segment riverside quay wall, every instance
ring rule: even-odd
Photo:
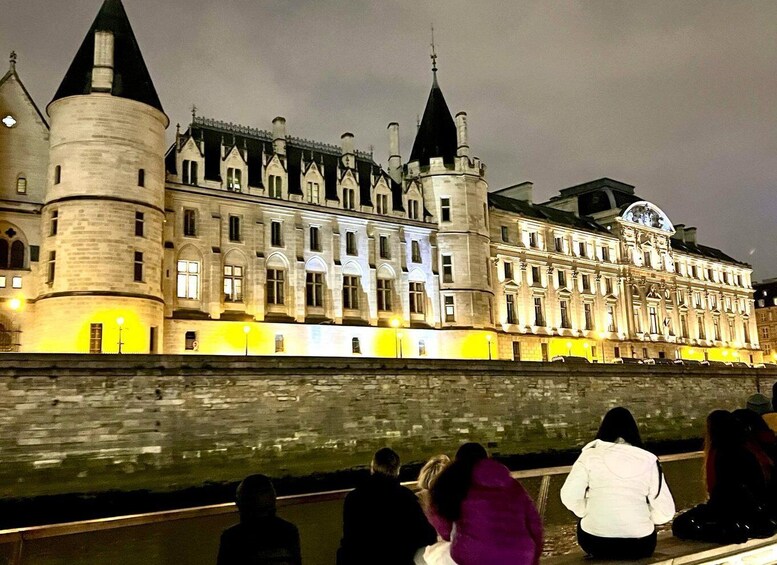
[[[366,464],[376,447],[393,446],[406,462],[420,461],[440,452],[452,453],[463,441],[480,441],[499,454],[534,453],[580,447],[593,437],[603,414],[616,404],[631,408],[646,439],[661,440],[701,437],[706,414],[714,408],[741,408],[760,380],[766,390],[777,378],[777,371],[721,367],[588,365],[471,361],[250,357],[108,355],[103,356],[7,354],[0,356],[0,497],[34,496],[55,493],[142,489],[163,490],[238,479],[256,471],[276,476],[329,472]]]

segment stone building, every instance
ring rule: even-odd
[[[3,348],[15,350],[97,353],[198,353],[491,358],[539,360],[570,354],[605,363],[621,356],[760,361],[752,310],[751,268],[717,250],[696,243],[696,229],[673,224],[661,209],[636,195],[633,186],[606,178],[565,189],[547,203],[534,203],[531,182],[489,192],[485,165],[470,153],[467,114],[451,114],[437,80],[436,55],[431,90],[408,160],[400,152],[398,123],[388,124],[388,165],[383,169],[371,153],[356,150],[354,136],[345,132],[336,146],[290,136],[285,119],[277,116],[267,131],[192,115],[189,126],[177,129],[171,147],[165,145],[166,116],[120,0],[106,0],[47,110],[50,126],[20,82],[13,56],[10,70],[0,82],[0,227],[0,293]]]
[[[754,284],[754,293],[756,320],[759,342],[762,349],[764,361],[773,363],[777,363],[777,279],[767,279],[759,283]]]

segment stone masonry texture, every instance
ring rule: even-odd
[[[387,444],[398,450],[404,462],[421,461],[442,451],[452,454],[463,441],[478,441],[488,445],[492,452],[507,455],[579,448],[594,436],[604,412],[615,405],[627,406],[636,416],[645,440],[662,440],[701,437],[706,414],[714,408],[732,409],[744,406],[747,397],[756,391],[758,377],[763,390],[769,390],[777,375],[773,369],[753,370],[722,367],[586,365],[469,361],[263,357],[8,354],[0,357],[0,497],[17,497],[58,493],[140,489],[165,490],[238,479],[258,471],[275,477],[328,472],[367,464],[374,450]]]

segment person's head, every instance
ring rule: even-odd
[[[450,463],[450,459],[446,454],[442,454],[433,457],[423,466],[419,473],[417,483],[419,488],[423,490],[430,490],[432,485],[437,478]]]
[[[772,408],[771,402],[769,400],[764,394],[756,393],[747,398],[746,408],[759,415],[762,415],[771,412]]]
[[[741,446],[745,439],[745,429],[741,422],[734,417],[731,413],[725,410],[715,410],[710,413],[707,418],[707,425],[705,441],[705,450],[718,450]]]
[[[398,478],[401,465],[399,455],[390,448],[386,448],[379,449],[374,455],[371,464],[371,474],[385,476],[392,478]]]
[[[239,485],[236,492],[236,502],[241,518],[241,522],[255,518],[275,515],[276,509],[276,492],[270,479],[263,475],[257,474],[246,477]]]
[[[474,442],[469,442],[460,446],[455,456],[455,461],[467,464],[471,464],[472,466],[480,460],[488,458],[488,454],[485,448],[481,444]]]
[[[633,446],[642,448],[643,445],[636,422],[629,410],[623,407],[616,407],[607,412],[602,421],[595,439],[610,442],[614,442],[620,439]]]

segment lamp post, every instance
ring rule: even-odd
[[[492,337],[489,333],[486,337],[487,341],[488,351],[488,361],[492,360],[492,358],[491,345]]]
[[[584,342],[583,345],[585,352],[585,356],[586,360],[590,360],[589,357],[589,346],[588,342]]]
[[[603,330],[599,333],[601,352],[601,358],[602,364],[606,364],[605,349],[605,344],[606,334]]]
[[[119,333],[118,342],[118,354],[122,354],[122,345],[123,347],[122,334],[124,321],[124,317],[118,317],[116,321],[118,326]]]
[[[248,345],[249,334],[251,330],[250,326],[246,324],[243,328],[243,329],[245,336],[245,356],[248,356],[249,352]]]
[[[566,345],[567,345],[568,352],[568,356],[571,356],[572,354],[572,343],[571,341],[567,341]]]
[[[17,327],[17,313],[20,309],[22,305],[22,301],[18,298],[12,298],[9,302],[9,307],[12,313],[10,332],[11,343],[10,346],[10,351],[16,351],[16,347],[18,346],[17,339],[19,331],[14,328]]]
[[[400,328],[401,321],[399,317],[393,317],[390,322],[390,325],[394,328],[395,334],[395,358],[402,358],[401,340],[401,335],[398,330],[399,326]]]

